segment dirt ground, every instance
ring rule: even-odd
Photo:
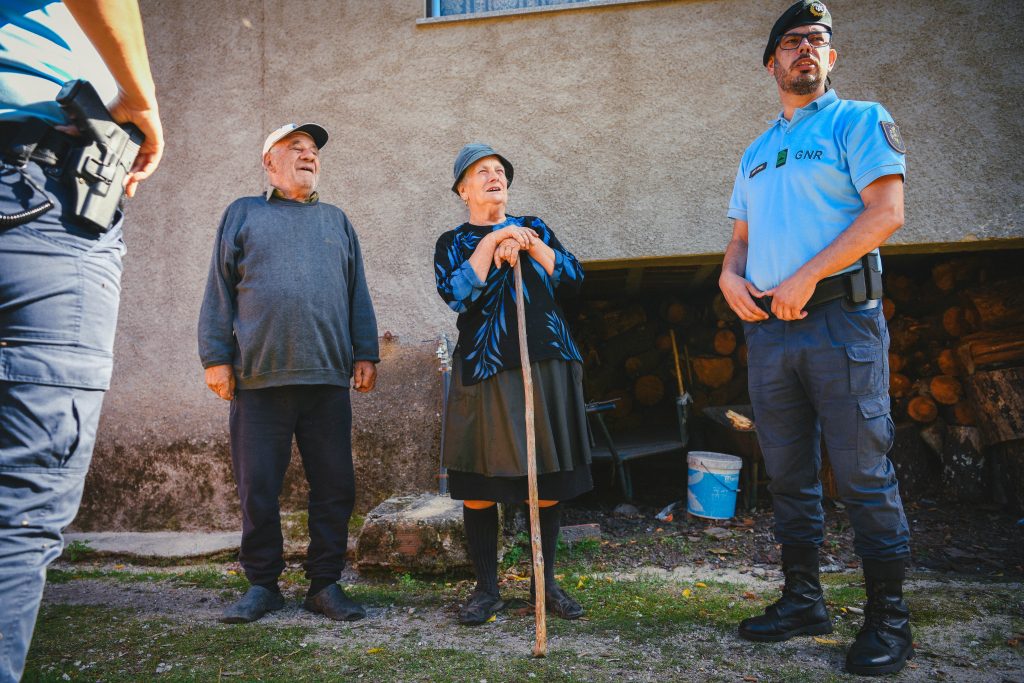
[[[305,585],[298,563],[291,563],[285,577],[286,608],[251,626],[219,625],[217,615],[245,588],[235,561],[176,567],[145,567],[114,559],[58,563],[52,572],[25,680],[361,680],[384,681],[801,681],[857,680],[842,672],[844,654],[858,629],[864,592],[845,512],[829,503],[823,581],[836,632],[824,638],[796,638],[781,644],[751,644],[736,637],[735,624],[775,599],[781,579],[768,510],[743,513],[730,522],[709,522],[676,512],[671,522],[655,520],[661,501],[616,511],[616,503],[582,503],[565,509],[564,524],[599,523],[602,538],[573,542],[560,550],[559,580],[589,610],[585,619],[570,623],[549,616],[549,657],[531,659],[534,622],[527,600],[528,557],[520,541],[512,540],[502,567],[502,593],[511,603],[493,622],[473,629],[456,625],[457,609],[472,586],[466,577],[369,579],[347,571],[341,582],[369,608],[366,621],[338,625],[300,608]],[[1007,513],[972,506],[942,507],[923,501],[906,506],[914,532],[912,569],[905,591],[913,612],[916,657],[894,681],[982,681],[1024,683],[1024,526]]]
[[[689,562],[698,566],[731,568],[779,565],[780,554],[772,534],[772,516],[769,510],[740,511],[735,519],[724,521],[703,520],[675,510],[672,521],[660,521],[654,517],[662,508],[649,502],[635,505],[636,513],[615,512],[618,503],[566,507],[563,524],[599,523],[607,545],[601,557],[614,568],[644,565],[674,567]],[[905,510],[911,527],[912,571],[926,571],[1018,580],[1024,577],[1024,521],[999,508],[974,505],[941,505],[927,500],[906,503]],[[853,550],[853,532],[846,513],[841,505],[826,501],[824,506],[826,537],[820,560],[824,572],[859,568],[860,562]],[[646,534],[678,539],[688,543],[660,543],[640,552],[630,540]],[[707,543],[715,539],[716,528],[731,532],[716,543]],[[704,552],[695,555],[690,545],[703,546]]]

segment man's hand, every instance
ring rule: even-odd
[[[64,0],[64,5],[97,51],[118,84],[119,94],[108,107],[114,120],[119,123],[133,122],[146,138],[126,179],[125,190],[129,197],[133,196],[140,181],[146,178],[156,170],[163,152],[164,143],[154,86],[145,43],[141,14],[136,0]]]
[[[353,388],[357,391],[364,393],[372,391],[375,385],[377,374],[376,366],[374,362],[363,360],[358,360],[354,362],[353,375]]]
[[[816,280],[797,271],[773,289],[766,291],[765,295],[773,297],[771,309],[774,315],[781,320],[789,321],[806,318],[807,313],[804,307],[812,296],[817,284]]]
[[[730,308],[743,320],[749,322],[756,322],[768,319],[768,315],[754,303],[752,297],[762,297],[768,294],[759,290],[750,282],[738,274],[723,270],[719,283],[720,288]]]
[[[112,118],[119,123],[133,123],[138,127],[145,137],[133,164],[132,168],[125,181],[125,191],[128,197],[133,197],[140,182],[150,176],[156,169],[161,159],[164,149],[164,143],[162,127],[155,101],[151,107],[145,104],[133,105],[122,91],[109,107]]]
[[[205,371],[205,380],[208,387],[216,394],[224,400],[232,400],[235,392],[235,380],[231,364],[224,364],[208,367]]]

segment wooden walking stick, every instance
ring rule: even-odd
[[[514,269],[515,292],[519,342],[525,398],[525,420],[527,455],[528,500],[530,524],[530,537],[533,560],[533,574],[535,594],[535,612],[536,634],[533,657],[545,657],[547,650],[545,590],[544,575],[544,560],[542,552],[539,513],[534,416],[534,401],[531,370],[526,333],[525,310],[520,260],[517,260]]]

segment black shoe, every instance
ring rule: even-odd
[[[574,620],[584,616],[585,610],[576,600],[567,593],[555,582],[545,584],[545,604],[546,612],[552,613],[566,620]],[[531,584],[530,595],[530,607],[535,606],[535,590]]]
[[[366,617],[366,611],[361,605],[348,597],[337,583],[333,583],[312,596],[307,596],[303,605],[305,609],[311,612],[322,614],[335,621],[355,621]]]
[[[284,598],[279,592],[275,592],[261,586],[253,586],[249,588],[242,598],[228,607],[223,613],[219,620],[223,623],[233,624],[254,622],[259,619],[268,612],[282,609],[284,605]]]
[[[903,599],[902,589],[905,561],[900,559],[893,561],[864,561],[867,600],[864,623],[848,652],[846,660],[846,669],[849,673],[871,676],[894,673],[903,669],[907,661],[914,657],[909,609]]]
[[[476,588],[472,593],[468,602],[459,611],[459,623],[466,625],[477,625],[485,623],[498,611],[504,607],[499,595],[492,594]]]
[[[825,604],[819,579],[818,556],[817,548],[809,547],[783,546],[783,569],[785,576],[785,584],[781,598],[767,607],[764,614],[743,620],[739,627],[739,635],[744,639],[760,642],[780,642],[799,635],[820,635],[832,633],[833,629]]]
[[[580,618],[585,614],[584,608],[573,598],[562,589],[558,584],[545,587],[545,599],[546,611],[553,613],[564,619],[573,620]]]

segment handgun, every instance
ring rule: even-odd
[[[113,119],[92,85],[87,80],[78,79],[67,82],[55,98],[81,135],[82,144],[71,148],[64,171],[67,183],[73,190],[74,203],[73,214],[85,226],[99,232],[105,232],[110,229],[123,198],[125,177],[130,171],[145,136],[132,124],[118,124]]]

